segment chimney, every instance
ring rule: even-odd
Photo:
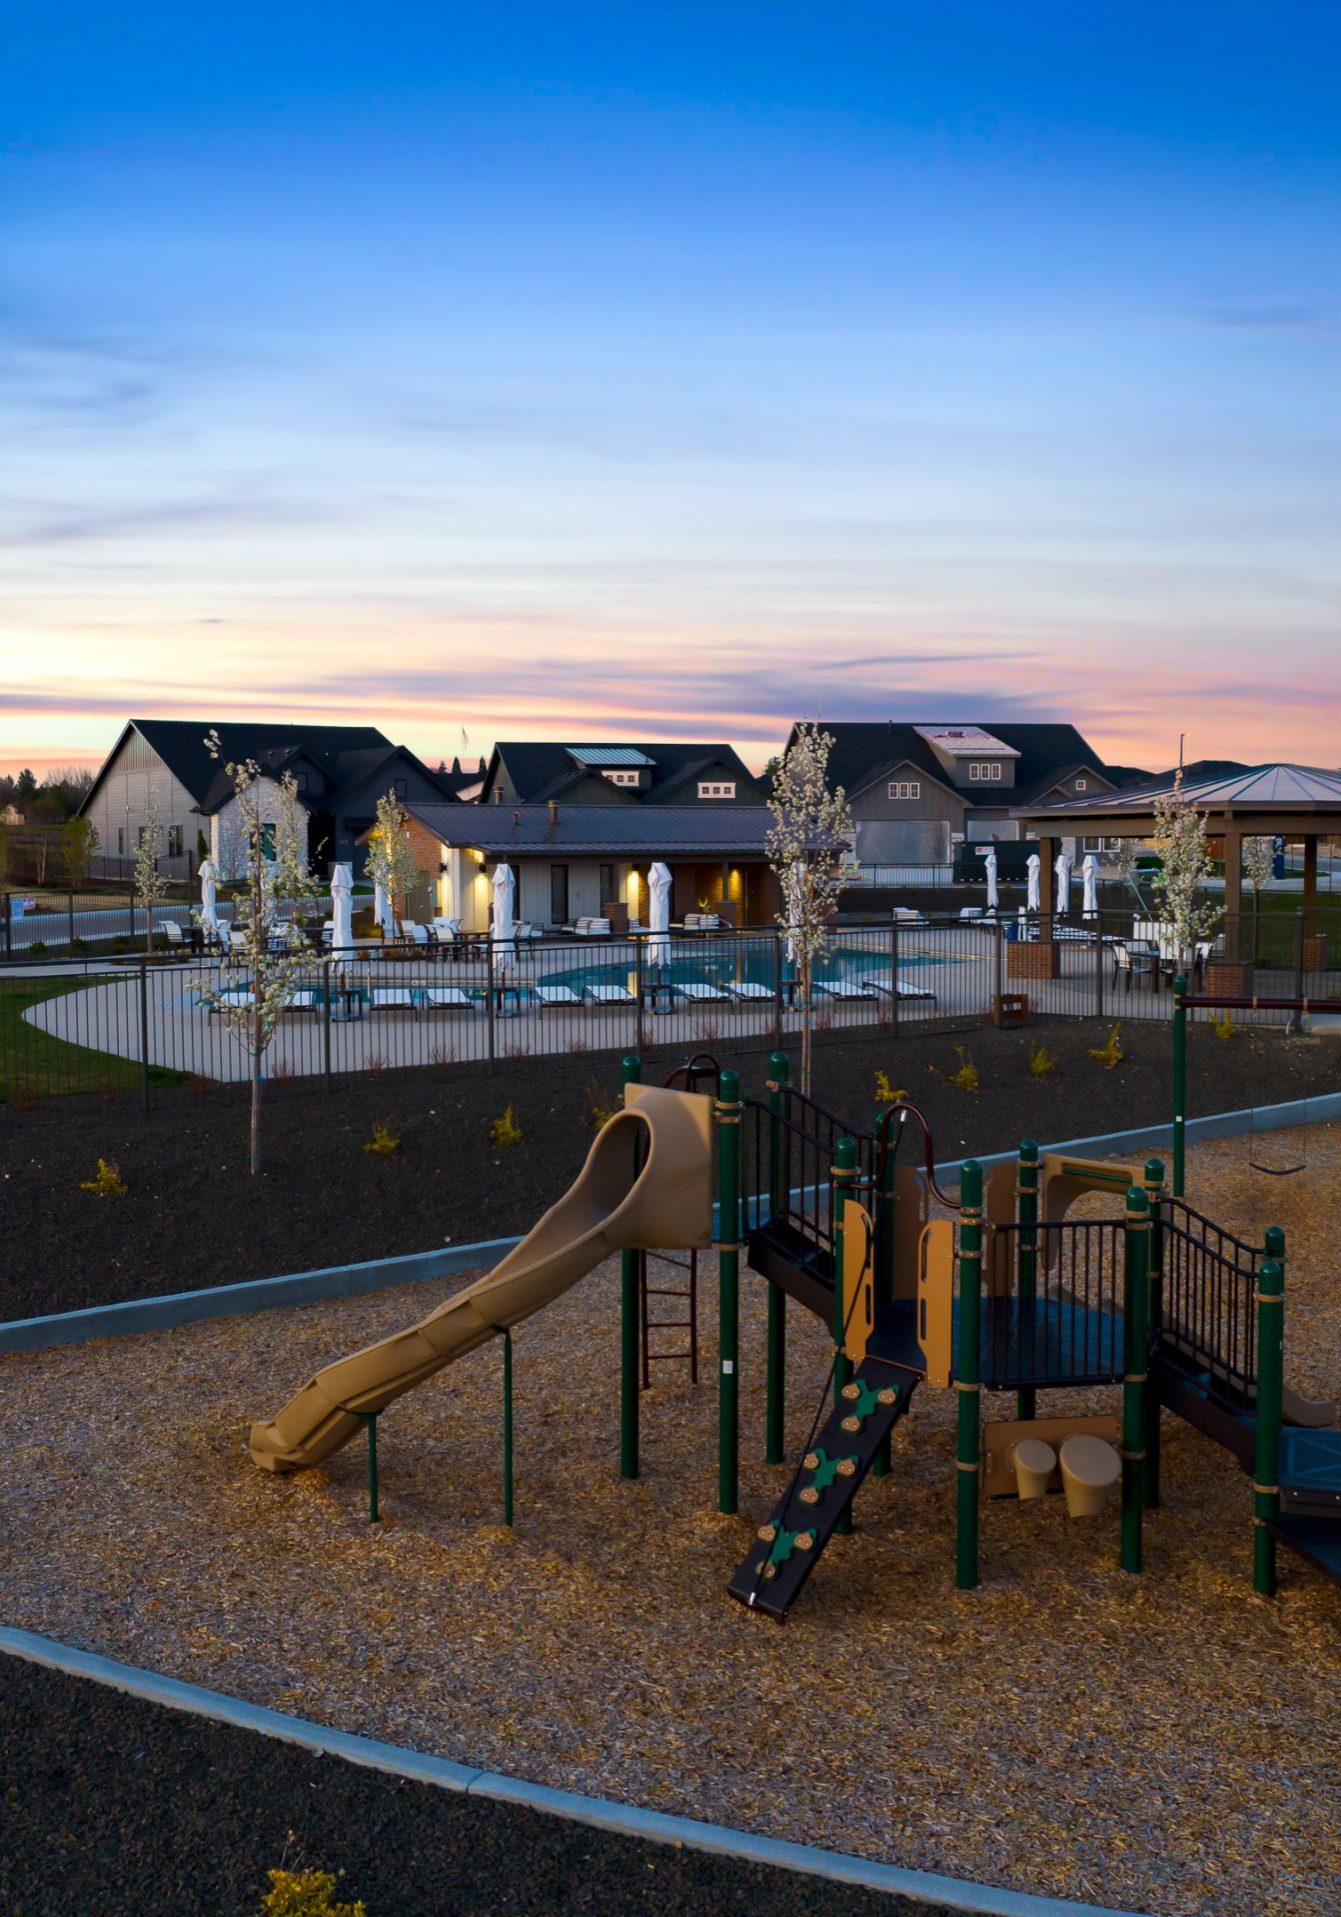
[[[548,803],[548,820],[550,829],[556,828],[558,821],[559,808],[557,800],[551,799]]]

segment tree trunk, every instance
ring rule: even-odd
[[[801,985],[802,1013],[800,1089],[804,1097],[810,1097],[812,1052],[812,988],[813,962],[809,952],[802,952],[799,969]]]
[[[253,1056],[250,1113],[250,1171],[253,1176],[259,1172],[261,1163],[261,1132],[260,1128],[261,1112],[262,1076],[261,1070],[262,1058],[257,1054]]]

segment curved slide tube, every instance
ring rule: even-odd
[[[248,1445],[253,1462],[265,1469],[283,1473],[316,1465],[359,1433],[365,1416],[377,1412],[443,1368],[552,1302],[612,1254],[623,1249],[684,1250],[708,1248],[712,1244],[711,1100],[701,1095],[630,1085],[627,1105],[597,1134],[583,1169],[568,1192],[494,1269],[409,1328],[331,1364],[315,1375],[270,1422],[253,1424]]]

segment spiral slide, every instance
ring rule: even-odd
[[[450,1364],[554,1301],[612,1254],[625,1249],[670,1250],[706,1249],[712,1242],[711,1099],[695,1094],[630,1084],[625,1107],[601,1129],[571,1189],[494,1269],[409,1328],[333,1363],[316,1374],[271,1421],[253,1424],[248,1447],[254,1464],[277,1473],[317,1465],[361,1431],[363,1421]]]

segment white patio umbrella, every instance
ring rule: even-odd
[[[386,940],[394,939],[396,930],[389,896],[381,880],[374,878],[374,911],[375,921]]]
[[[200,928],[207,941],[220,938],[221,930],[217,909],[217,885],[219,876],[217,867],[211,858],[206,858],[200,865],[198,875],[201,887]]]
[[[1058,854],[1055,862],[1056,892],[1055,911],[1060,914],[1066,913],[1070,908],[1071,862],[1064,852]]]
[[[338,863],[333,866],[330,887],[332,904],[331,951],[336,954],[349,951],[354,943],[352,924],[352,866],[348,863]]]
[[[660,860],[651,865],[648,877],[650,896],[650,936],[647,942],[647,962],[660,968],[670,963],[671,947],[669,935],[672,877],[668,866]]]
[[[511,867],[504,861],[495,866],[492,879],[492,916],[491,933],[493,944],[492,953],[494,972],[501,975],[516,968],[516,951],[514,906],[515,896],[515,878]]]
[[[984,856],[984,870],[986,886],[986,908],[988,912],[997,912],[999,904],[997,854],[994,849],[989,849]]]
[[[1088,918],[1098,916],[1097,884],[1098,872],[1098,860],[1093,853],[1086,855],[1082,862],[1081,871],[1083,886],[1083,915]]]
[[[1027,893],[1026,910],[1033,912],[1039,912],[1041,903],[1040,880],[1041,861],[1039,855],[1036,853],[1029,856],[1027,862]]]

